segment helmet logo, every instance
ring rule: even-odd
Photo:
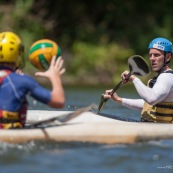
[[[158,44],[153,44],[153,48],[159,49],[164,51],[165,47]]]

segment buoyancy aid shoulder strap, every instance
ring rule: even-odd
[[[149,80],[147,86],[150,86],[148,87],[152,88],[156,82],[157,79],[159,75],[155,77],[154,78]],[[173,70],[169,70],[164,72],[162,73],[172,73],[173,75]]]
[[[1,70],[0,73],[0,84],[1,86],[2,82],[6,76],[7,76],[12,72],[9,70]]]
[[[162,73],[172,73],[173,75],[173,70],[169,70],[164,72]]]
[[[148,87],[153,88],[154,84],[155,84],[158,77],[157,75],[155,78],[154,76],[154,78],[149,80],[147,86],[150,86]]]

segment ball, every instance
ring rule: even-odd
[[[48,69],[51,61],[52,57],[56,55],[56,59],[57,58],[61,55],[61,50],[57,43],[51,40],[47,39],[41,39],[32,44],[30,49],[29,52],[29,59],[30,61],[33,66],[42,71],[44,71]]]

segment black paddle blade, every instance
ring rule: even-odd
[[[132,74],[140,76],[145,76],[149,74],[150,72],[149,66],[148,65],[142,56],[138,55],[135,55],[131,56],[128,60],[128,64],[130,72],[127,77],[128,80],[129,78]],[[102,110],[108,99],[109,98],[104,98],[102,95],[101,98],[100,103],[98,109],[98,113]],[[111,95],[113,95],[123,84],[121,80],[118,85],[114,88],[110,94]]]
[[[98,113],[102,110],[104,106],[108,99],[106,97],[105,99],[103,95],[102,94],[100,101],[98,109]]]
[[[103,94],[101,97],[100,103],[98,109],[98,113],[102,110],[108,99],[109,98],[104,98]],[[116,84],[116,88],[115,86],[114,88],[110,94],[112,96],[123,84],[121,80],[118,84],[117,86]]]
[[[141,76],[145,76],[149,74],[150,72],[149,66],[148,65],[142,56],[138,55],[135,55],[131,56],[128,60],[128,62],[130,73],[136,75]]]

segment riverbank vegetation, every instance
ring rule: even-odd
[[[36,70],[30,63],[27,57],[29,49],[32,43],[39,39],[46,38],[52,39],[58,43],[62,50],[62,55],[65,61],[66,73],[63,77],[64,84],[69,85],[87,84],[98,85],[109,85],[119,81],[121,72],[128,68],[127,61],[128,57],[134,54],[139,54],[147,58],[148,51],[147,48],[150,41],[156,37],[165,37],[173,41],[173,22],[172,17],[173,3],[171,0],[154,2],[155,1],[134,0],[121,2],[120,0],[90,0],[86,1],[76,0],[72,1],[62,0],[53,1],[55,0],[40,0],[1,0],[0,5],[0,17],[1,31],[13,31],[20,35],[25,46],[26,67],[23,72],[33,75]]]

